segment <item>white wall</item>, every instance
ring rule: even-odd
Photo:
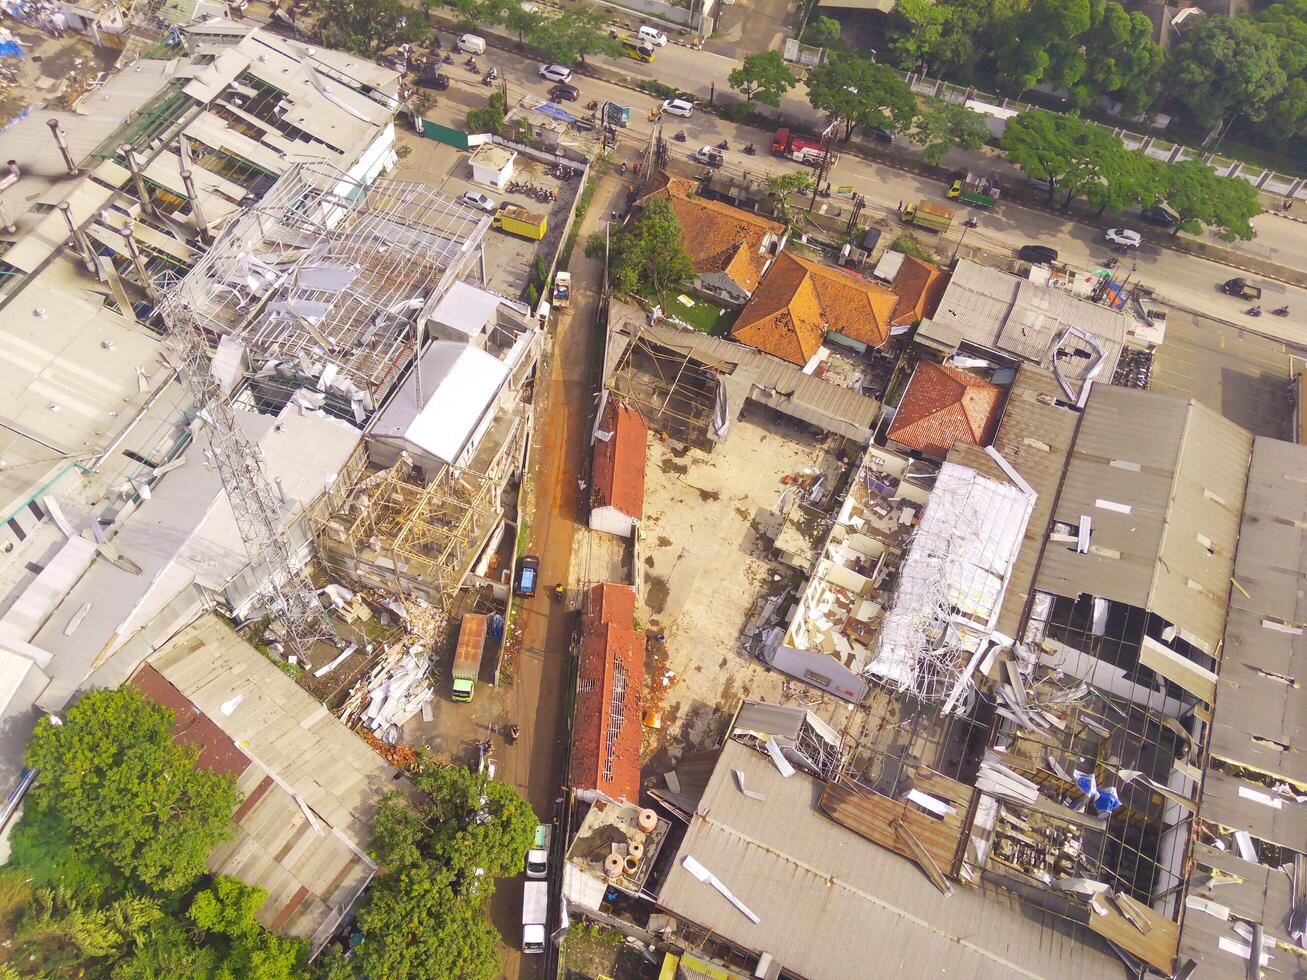
[[[590,510],[589,527],[594,530],[602,531],[624,537],[631,537],[636,525],[636,521],[613,506],[605,506]]]

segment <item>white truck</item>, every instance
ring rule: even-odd
[[[539,954],[545,951],[548,898],[548,883],[543,881],[527,881],[524,885],[522,923],[523,932],[522,943],[522,951],[526,954]]]
[[[538,824],[532,845],[527,854],[525,871],[526,877],[534,879],[543,879],[547,877],[548,871],[548,859],[552,830],[552,826],[548,824]]]

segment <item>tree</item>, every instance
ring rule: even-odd
[[[1086,106],[1103,93],[1121,100],[1126,112],[1133,115],[1145,110],[1158,98],[1159,78],[1166,60],[1165,52],[1155,40],[1152,22],[1141,12],[1128,13],[1120,3],[1110,0],[1103,6],[1100,21],[1083,37],[1086,68],[1079,83],[1072,88],[1072,100],[1078,107]]]
[[[796,194],[802,195],[812,190],[814,179],[807,170],[799,170],[766,177],[767,195],[774,215],[787,225],[791,223],[790,198]]]
[[[414,9],[399,0],[324,0],[320,22],[323,26],[323,42],[335,47],[342,47],[362,55],[370,55],[392,44],[415,40],[421,37],[429,28],[416,17],[409,21]]]
[[[530,10],[521,4],[513,4],[508,8],[505,18],[505,26],[516,33],[519,43],[523,41],[525,36],[533,34],[539,29],[544,20],[543,15],[535,10]]]
[[[446,0],[457,14],[456,23],[462,29],[472,30],[483,24],[493,24],[502,21],[506,14],[506,0]]]
[[[501,91],[496,90],[489,98],[485,106],[477,109],[469,110],[466,116],[466,125],[469,133],[487,133],[502,134],[505,118],[505,100]]]
[[[1121,144],[1119,152],[1110,155],[1104,174],[1104,181],[1090,184],[1085,190],[1085,195],[1090,204],[1097,207],[1099,216],[1109,209],[1116,213],[1123,213],[1132,206],[1153,206],[1165,195],[1165,165],[1147,156],[1141,151],[1129,151]]]
[[[1250,239],[1253,234],[1251,220],[1263,211],[1256,190],[1249,182],[1239,178],[1222,177],[1201,161],[1191,160],[1168,167],[1166,173],[1166,203],[1182,218],[1172,234],[1181,230],[1197,234],[1205,226],[1217,231],[1227,239]]]
[[[912,131],[912,139],[920,145],[922,158],[933,166],[938,166],[946,154],[953,150],[972,152],[981,148],[990,137],[990,132],[983,116],[961,105],[932,99],[930,104],[918,117]]]
[[[233,977],[256,977],[262,980],[291,980],[302,975],[307,956],[306,943],[282,938],[264,929],[254,918],[268,897],[265,889],[249,887],[235,878],[219,875],[210,887],[195,896],[187,915],[195,927],[205,933],[209,947],[215,950],[219,963],[219,974]]]
[[[604,14],[592,7],[573,7],[554,17],[546,17],[528,36],[528,42],[550,61],[568,66],[578,61],[584,63],[587,55],[604,54],[616,57],[622,55],[623,49],[620,41],[610,36],[607,19]]]
[[[1078,194],[1087,193],[1094,185],[1108,182],[1114,166],[1124,149],[1119,139],[1109,131],[1071,115],[1050,113],[1039,110],[1027,110],[1007,122],[1002,142],[1010,160],[1032,179],[1048,182],[1048,202],[1052,202],[1056,190],[1065,191],[1064,208]]]
[[[870,127],[882,126],[895,130],[903,130],[910,127],[917,113],[917,103],[912,91],[893,68],[856,55],[841,53],[833,56],[808,75],[809,100],[813,107],[827,114],[831,120],[840,122],[844,126],[843,139],[847,141],[857,126]]]
[[[739,66],[729,73],[727,81],[730,87],[744,94],[747,101],[757,100],[769,105],[778,106],[782,96],[796,84],[797,80],[786,64],[780,52],[773,50],[748,55]]]
[[[1272,100],[1284,90],[1288,79],[1278,63],[1278,44],[1249,17],[1203,17],[1198,20],[1198,26],[1177,45],[1173,52],[1172,88],[1176,99],[1184,105],[1193,119],[1205,128],[1212,128],[1236,112],[1255,122],[1263,119]]]
[[[810,22],[803,36],[804,43],[817,47],[832,49],[840,46],[842,39],[842,27],[839,21],[828,16],[819,15]]]
[[[625,227],[612,233],[608,241],[610,279],[617,288],[625,292],[650,297],[665,305],[671,295],[695,277],[691,259],[684,246],[679,222],[669,201],[664,198],[654,198],[647,202],[639,215]],[[596,234],[587,244],[586,255],[593,257],[603,257],[604,239]]]
[[[74,831],[79,845],[105,858],[124,875],[161,890],[177,891],[203,873],[207,852],[228,836],[239,797],[234,778],[196,767],[196,749],[174,745],[171,736],[172,712],[146,699],[134,686],[85,694],[68,712],[63,725],[55,726],[47,716],[39,722],[26,750],[26,763],[41,772],[29,806],[38,813],[55,813]]]
[[[1090,28],[1092,23],[1090,0],[1031,0],[1026,9],[1016,16],[1012,29],[1001,40],[994,53],[995,61],[1001,79],[1015,91],[1024,91],[1044,80],[1058,87],[1070,87],[1078,82],[1086,67],[1080,39]]]

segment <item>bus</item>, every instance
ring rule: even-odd
[[[638,61],[649,63],[655,61],[655,49],[649,41],[631,36],[622,38],[622,44],[626,56]]]

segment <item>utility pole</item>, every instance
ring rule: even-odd
[[[833,120],[821,134],[821,146],[822,156],[818,164],[812,193],[808,210],[812,211],[815,207],[817,195],[831,168],[834,154],[834,133],[840,121]]]

